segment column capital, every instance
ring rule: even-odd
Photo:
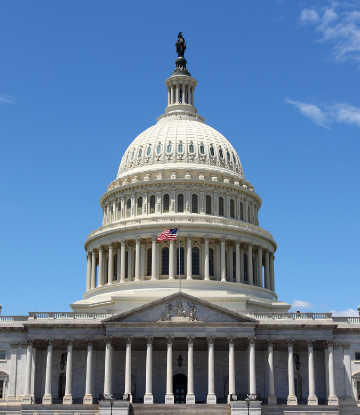
[[[293,339],[287,339],[288,346],[293,346],[295,342]]]
[[[99,253],[104,251],[104,247],[101,245],[97,247],[99,248],[98,249]]]
[[[350,348],[350,344],[348,343],[342,343],[342,346],[344,350],[349,350]]]
[[[94,342],[94,339],[86,339],[86,342],[87,346],[93,346]]]
[[[142,238],[139,237],[135,238],[135,241],[136,245],[140,245],[141,243],[141,239]]]
[[[269,346],[272,347],[273,347],[275,343],[274,339],[269,339],[265,340],[267,341],[268,348]]]
[[[223,236],[223,238],[222,236],[220,240],[221,244],[225,244],[227,240],[227,238]]]
[[[151,235],[152,242],[154,243],[155,242],[156,244],[157,239],[157,235]]]
[[[126,344],[132,344],[133,338],[134,337],[126,337],[125,340]]]
[[[250,337],[248,338],[247,339],[247,343],[250,344],[255,344],[256,342],[256,337]]]
[[[12,348],[18,348],[18,347],[20,343],[16,342],[12,342],[14,343],[10,343]]]
[[[195,337],[190,336],[188,337],[187,338],[187,343],[190,344],[194,344],[195,338]]]
[[[108,247],[109,249],[114,247],[114,243],[113,242],[109,242],[108,245]]]
[[[340,343],[335,343],[334,341],[334,349],[337,350],[339,349],[340,345]]]
[[[204,235],[203,238],[205,241],[210,241],[210,236],[208,235]]]
[[[129,241],[127,243],[128,248],[132,248],[133,246],[133,242]]]
[[[307,340],[307,342],[308,346],[309,346],[313,347],[315,343],[315,341],[310,339],[311,340]]]
[[[168,344],[173,344],[174,338],[175,337],[166,337],[167,343]]]
[[[146,340],[147,344],[154,344],[154,338],[152,337],[146,337]]]
[[[54,342],[54,339],[47,339],[46,342],[47,346],[52,346]]]
[[[207,337],[206,342],[209,346],[209,344],[214,344],[215,342],[215,337]]]
[[[255,245],[251,242],[248,242],[247,245],[248,249],[253,247]]]
[[[241,240],[237,239],[235,242],[236,247],[237,246],[240,246],[241,244]]]
[[[105,336],[104,339],[105,343],[108,344],[113,344],[113,337],[109,336]]]
[[[66,339],[65,342],[67,346],[72,346],[74,343],[74,339]]]
[[[193,235],[191,234],[187,234],[186,236],[188,241],[190,241],[190,243],[193,237]]]
[[[234,344],[236,339],[235,337],[228,337],[228,339],[227,339],[229,344]]]
[[[120,242],[122,248],[125,248],[125,241],[126,243],[125,239],[122,239]]]

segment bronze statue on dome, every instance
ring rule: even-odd
[[[178,54],[178,57],[184,57],[185,49],[186,49],[186,45],[185,40],[182,35],[182,32],[179,32],[177,41],[175,45],[176,46],[176,50]]]

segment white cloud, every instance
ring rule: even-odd
[[[340,3],[334,2],[331,6],[327,6],[320,8],[303,9],[300,15],[300,22],[304,24],[314,24],[316,32],[321,33],[322,37],[318,40],[323,43],[330,42],[333,46],[332,55],[334,59],[340,61],[353,60],[360,62],[360,2],[352,3],[344,2]]]
[[[5,94],[1,94],[0,92],[0,103],[14,103],[14,98],[9,95]]]
[[[297,101],[286,98],[285,101],[290,104],[296,107],[302,114],[311,119],[314,123],[327,128],[327,117],[326,113],[317,106],[313,104]]]
[[[311,303],[306,301],[300,300],[295,300],[295,298],[291,306],[291,310],[302,311],[302,309],[309,309],[314,307],[315,306]]]
[[[358,311],[351,308],[348,308],[348,309],[340,311],[331,310],[328,312],[332,312],[334,317],[359,317],[359,313]]]
[[[285,98],[286,102],[292,105],[300,111],[305,116],[311,119],[316,124],[328,128],[331,123],[335,122],[355,125],[360,127],[360,108],[344,103],[335,103],[331,105],[323,104],[321,106],[310,103],[303,102]]]

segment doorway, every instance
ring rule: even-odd
[[[173,377],[173,391],[175,404],[185,404],[186,402],[187,388],[187,376],[183,374],[178,374]]]

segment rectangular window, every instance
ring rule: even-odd
[[[0,350],[0,360],[6,360],[6,350]]]
[[[360,361],[360,351],[355,351],[355,359],[356,361]],[[0,352],[1,354],[1,350]]]
[[[0,399],[4,399],[4,380],[0,380]]]

